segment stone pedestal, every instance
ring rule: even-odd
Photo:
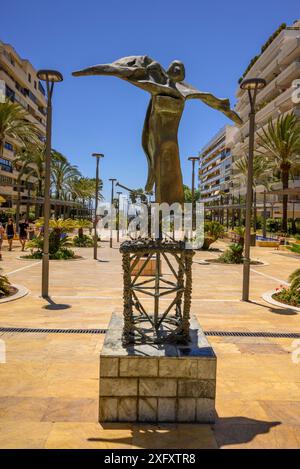
[[[216,357],[196,318],[192,318],[190,324],[190,343],[186,345],[158,344],[143,344],[124,347],[122,343],[123,319],[122,315],[113,313],[100,356],[100,384],[99,421],[104,422],[183,422],[212,423],[215,417]]]

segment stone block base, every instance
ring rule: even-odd
[[[216,363],[216,357],[196,318],[192,318],[190,331],[191,343],[187,345],[166,345],[146,344],[123,347],[122,340],[123,316],[113,313],[100,356],[100,384],[99,421],[104,422],[183,422],[213,423],[215,419]]]

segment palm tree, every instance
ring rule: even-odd
[[[256,195],[256,187],[259,185],[263,185],[265,188],[268,187],[269,177],[269,172],[270,166],[268,160],[262,156],[255,154],[253,158],[253,198],[254,214],[253,219],[254,231],[256,231],[257,218]],[[247,180],[248,170],[248,155],[245,154],[239,159],[234,162],[234,167],[238,170],[245,184]],[[264,211],[264,217],[265,215],[265,209]]]
[[[79,238],[83,238],[84,233],[84,229],[90,229],[92,226],[92,224],[90,220],[84,219],[80,219],[76,220],[76,227],[78,230],[78,236]]]
[[[300,125],[298,120],[293,112],[288,114],[280,116],[274,121],[270,118],[266,129],[262,129],[258,134],[258,148],[257,153],[265,157],[270,162],[275,174],[278,173],[281,179],[283,190],[288,189],[290,176],[293,176],[296,171],[299,167],[300,161]],[[287,233],[287,224],[288,194],[283,195],[282,209],[283,213],[282,222],[282,230]]]
[[[36,144],[40,143],[39,135],[40,133],[38,127],[33,123],[28,121],[28,113],[19,104],[8,101],[3,102],[5,103],[0,103],[0,157],[4,156],[3,155],[4,144],[6,139],[11,139],[16,141],[18,146],[25,147],[29,144]]]
[[[184,191],[184,201],[187,202],[185,203],[192,202],[192,191],[189,186],[185,185],[183,185]],[[199,201],[200,199],[200,191],[197,189],[195,189],[194,194],[195,202]]]
[[[68,186],[68,182],[73,179],[81,175],[77,167],[70,164],[67,160],[56,159],[52,161],[51,174],[51,181],[53,186],[55,190],[55,195],[57,199],[62,198]]]
[[[32,176],[34,179],[35,192],[37,197],[43,197],[43,185],[45,174],[45,160],[43,148],[41,144],[36,146],[30,145],[23,149],[19,150],[16,154],[14,162],[14,166],[19,169],[19,175],[18,179],[20,182],[26,173],[26,180],[29,180]],[[37,203],[36,206],[36,217],[41,215],[41,209]]]

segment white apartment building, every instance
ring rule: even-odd
[[[232,157],[231,150],[233,143],[233,137],[237,131],[237,130],[234,126],[226,125],[202,148],[199,154],[199,186],[202,202],[211,202],[216,201],[220,198],[221,194],[225,194],[230,192],[232,181]]]
[[[44,88],[37,78],[35,69],[29,61],[20,57],[13,47],[0,41],[0,80],[5,83],[5,95],[12,101],[18,103],[26,109],[28,113],[28,119],[36,124],[40,130],[40,137],[43,142],[46,131],[46,101]],[[17,184],[18,170],[13,166],[13,162],[15,155],[14,141],[8,140],[5,143],[3,157],[0,158],[0,194],[6,201],[2,206],[10,206],[13,200],[17,198],[17,187],[13,184]],[[21,191],[22,196],[26,196],[29,192],[23,187]],[[34,178],[30,178],[27,184],[27,189],[34,182]]]
[[[243,77],[245,79],[253,77],[264,78],[267,83],[266,87],[258,92],[256,103],[256,131],[266,126],[270,118],[275,119],[280,115],[293,111],[296,115],[300,117],[300,104],[291,98],[297,86],[300,86],[300,19],[291,26],[287,26],[281,30],[280,29],[275,33],[275,37],[259,56]],[[235,108],[241,117],[244,123],[237,131],[234,136],[232,149],[233,161],[247,154],[249,140],[248,136],[249,132],[249,125],[248,116],[250,108],[247,91],[238,88],[236,93],[237,103]],[[281,217],[281,196],[276,196],[270,195],[269,200],[275,202],[275,210],[273,206],[272,212],[275,217]],[[299,204],[289,204],[289,211],[288,216],[291,217],[293,210],[296,217],[300,217],[300,198],[298,195],[299,200]],[[294,181],[290,181],[290,188],[300,187],[300,179],[299,177]],[[258,202],[262,200],[263,187],[257,187],[257,196]],[[277,183],[272,187],[275,189],[282,189],[281,183]],[[245,187],[241,187],[241,194],[246,191]],[[234,186],[237,182],[235,178]],[[293,195],[293,200],[297,197]]]

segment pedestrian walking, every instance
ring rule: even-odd
[[[6,226],[6,234],[8,242],[9,251],[13,251],[12,250],[13,239],[15,234],[15,230],[14,223],[12,218],[9,218],[7,223]]]

